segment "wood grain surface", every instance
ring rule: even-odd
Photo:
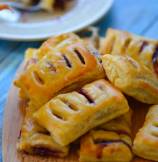
[[[72,153],[66,158],[62,159],[60,158],[48,157],[34,156],[21,153],[16,152],[16,145],[20,130],[21,126],[22,118],[22,113],[20,109],[21,106],[24,107],[24,104],[20,104],[21,102],[19,101],[18,94],[18,89],[14,86],[12,84],[10,91],[5,109],[4,119],[3,132],[3,162],[78,162],[78,160],[77,153]],[[132,131],[133,137],[134,139],[135,134],[137,131],[142,125],[143,124],[145,115],[148,109],[149,105],[142,104],[130,98],[128,98],[129,104],[130,106],[133,110],[133,126]],[[133,161],[134,162],[150,162],[152,161],[142,159],[135,157]],[[22,68],[18,71],[19,74],[19,72]]]

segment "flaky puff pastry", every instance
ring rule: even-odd
[[[104,68],[106,72],[106,74],[108,78],[115,86],[128,95],[133,97],[138,100],[144,103],[153,104],[157,104],[158,102],[158,80],[156,76],[154,75],[150,69],[131,58],[132,57],[127,56],[113,55],[108,55],[108,54],[102,57],[102,59]]]
[[[37,122],[43,127],[47,129],[55,140],[55,141],[61,145],[66,145],[72,142],[91,129],[118,116],[128,111],[129,109],[127,101],[125,97],[116,89],[105,80],[98,80],[93,82],[82,87],[79,91],[75,91],[68,93],[62,94],[57,96],[51,100],[36,112],[35,111],[34,117]]]
[[[44,104],[54,96],[59,93],[64,92],[70,91],[82,86],[86,83],[97,79],[104,78],[104,71],[101,64],[98,59],[94,56],[92,51],[85,45],[79,37],[75,36],[74,40],[70,39],[66,39],[66,41],[59,41],[69,37],[66,35],[57,36],[61,39],[54,38],[49,40],[45,42],[39,50],[38,56],[42,57],[38,62],[30,66],[23,72],[15,82],[15,85],[20,88],[25,95],[37,108]],[[44,55],[46,56],[42,56],[41,53]]]
[[[133,149],[135,154],[146,159],[157,161],[158,161],[158,105],[153,105],[155,106],[151,106],[146,116],[146,118],[143,126],[138,132],[134,140],[134,144]]]
[[[103,124],[97,128],[96,128],[85,135],[81,138],[81,142],[79,156],[79,161],[82,162],[127,162],[131,161],[133,156],[131,151],[132,146],[131,135],[131,117],[132,113],[131,109],[128,113],[108,122]]]
[[[151,69],[157,76],[158,74],[158,42],[157,40],[153,40],[133,34],[123,31],[116,30],[112,29],[108,29],[108,30],[105,37],[102,41],[100,49],[100,51],[103,55],[107,54],[120,55],[127,55],[131,57],[137,61]]]
[[[26,114],[23,122],[22,127],[17,145],[17,150],[20,151],[31,154],[44,155],[49,155],[53,156],[62,157],[66,156],[68,154],[69,148],[68,146],[61,146],[55,142],[51,136],[50,135],[48,131],[41,127],[36,123],[32,117],[32,116],[36,109],[32,107],[27,107],[26,110]]]
[[[51,38],[47,40],[42,44],[40,48],[36,49],[37,48],[28,48],[25,53],[24,61],[25,71],[28,67],[29,68],[30,65],[35,64],[41,59],[48,54],[51,53],[52,48],[53,50],[57,50],[65,47],[70,45],[74,43],[80,42],[81,41],[79,37],[76,35],[72,33],[67,33],[69,34],[64,34],[54,37]]]

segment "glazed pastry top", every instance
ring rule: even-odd
[[[105,39],[102,42],[101,48],[100,51],[103,55],[106,54],[111,54],[128,55],[137,61],[143,64],[154,71],[158,76],[158,41],[149,39],[126,32],[112,29],[108,29]]]
[[[76,139],[85,133],[89,130],[122,114],[129,110],[128,104],[124,96],[116,89],[105,80],[98,80],[86,85],[79,90],[64,94],[60,94],[51,100],[34,114],[36,121],[42,126],[47,129],[56,140],[56,141],[62,145],[68,144]]]
[[[100,78],[104,78],[104,72],[102,66],[97,57],[93,55],[92,51],[88,49],[82,41],[76,36],[71,36],[67,35],[63,35],[56,38],[50,39],[44,43],[38,51],[30,49],[29,51],[31,57],[33,52],[34,59],[33,64],[29,64],[28,68],[23,72],[15,82],[15,85],[20,88],[27,97],[35,104],[39,107],[50,99],[61,90],[68,91],[75,89],[81,86],[86,83]],[[27,58],[29,55],[27,52]]]
[[[134,140],[134,144],[133,149],[135,154],[146,159],[155,160],[153,161],[158,161],[157,145],[158,143],[158,117],[157,119],[158,113],[158,105],[155,105],[150,107],[145,119],[144,125],[143,126],[138,132]]]

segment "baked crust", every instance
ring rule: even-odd
[[[146,118],[143,126],[138,132],[135,137],[134,142],[133,150],[135,154],[145,159],[154,160],[154,161],[158,161],[158,151],[157,147],[158,143],[158,105],[153,105],[155,106],[151,106],[146,116]]]
[[[101,79],[103,80],[98,80],[84,86],[78,91],[74,91],[69,93],[59,95],[52,99],[46,104],[36,112],[35,111],[34,117],[38,124],[47,129],[50,133],[56,142],[62,145],[67,145],[72,142],[85,133],[91,129],[99,125],[112,119],[125,113],[129,110],[128,104],[126,98],[116,89],[105,80]]]
[[[26,113],[23,124],[22,123],[22,128],[20,133],[19,138],[17,145],[17,150],[20,151],[31,154],[45,155],[44,156],[48,155],[60,157],[63,157],[67,155],[69,150],[69,146],[61,146],[55,142],[51,136],[50,135],[48,131],[41,127],[36,123],[32,117],[33,114],[36,109],[35,109],[32,107],[27,107],[26,110],[27,110]]]
[[[108,29],[107,33],[106,34],[105,39],[102,40],[100,51],[103,55],[107,54],[120,55],[127,55],[131,57],[140,63],[146,66],[152,70],[157,76],[158,74],[158,41],[156,40],[152,40],[148,38],[142,37],[137,35],[122,31],[112,29]]]
[[[132,153],[131,149],[132,145],[131,137],[131,116],[132,114],[130,110],[129,112],[113,120],[103,124],[97,128],[93,130],[91,130],[88,134],[84,135],[81,139],[80,152],[80,156],[79,161],[84,162],[128,162],[132,160]]]
[[[36,54],[37,61],[33,64],[28,66],[26,69],[15,82],[15,85],[20,88],[27,98],[37,107],[39,107],[44,104],[54,96],[60,92],[65,92],[73,90],[78,88],[87,83],[97,79],[104,78],[105,76],[104,71],[101,64],[97,58],[93,55],[93,51],[86,47],[80,38],[73,34],[67,34],[59,36],[54,38],[50,39],[43,44]]]
[[[128,95],[133,97],[138,100],[145,103],[152,104],[158,104],[158,80],[157,78],[148,67],[147,67],[128,56],[114,55],[107,55],[109,54],[102,56],[103,65],[106,72],[106,74],[108,78],[115,86]]]

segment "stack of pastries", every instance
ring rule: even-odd
[[[134,154],[146,159],[158,161],[158,152],[157,148],[158,138],[158,41],[148,39],[125,32],[112,29],[108,29],[106,37],[97,42],[97,50],[94,42],[88,39],[83,39],[72,33],[64,34],[51,38],[43,43],[39,49],[27,49],[23,67],[23,71],[14,82],[19,89],[19,95],[21,99],[27,101],[27,105],[25,109],[25,116],[23,122],[19,139],[17,145],[18,150],[26,153],[53,156],[62,158],[68,156],[73,145],[79,142],[78,154],[80,162],[130,162],[133,158]],[[152,104],[147,115],[143,126],[138,132],[134,140],[131,137],[132,132],[131,128],[132,124],[132,110],[129,106],[127,96],[130,96],[142,103]]]

